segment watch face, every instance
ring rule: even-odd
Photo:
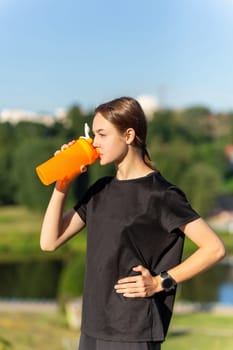
[[[172,287],[173,287],[173,283],[172,279],[168,277],[169,278],[164,279],[162,283],[163,287],[163,288],[168,289]]]

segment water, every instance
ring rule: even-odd
[[[192,279],[181,284],[179,287],[178,295],[181,300],[196,302],[217,303],[225,305],[229,304],[233,306],[233,263],[224,262],[216,265],[207,271],[197,276]]]
[[[0,298],[23,299],[54,299],[56,296],[57,290],[62,269],[62,261],[53,260],[48,260],[34,261],[14,262],[0,263],[0,277],[1,283],[0,294]]]

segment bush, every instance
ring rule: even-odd
[[[84,280],[85,266],[85,253],[84,253],[79,252],[77,256],[70,258],[70,259],[65,266],[63,270],[60,278],[60,282],[58,288],[58,298],[61,302],[65,302],[68,300],[70,300],[82,295],[83,289]]]

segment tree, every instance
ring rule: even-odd
[[[180,134],[180,136],[184,137],[188,142],[191,142],[196,144],[200,142],[206,141],[210,141],[214,138],[213,131],[214,124],[213,119],[211,114],[208,108],[200,106],[194,106],[196,107],[191,107],[184,110],[176,113],[176,117]]]
[[[78,296],[82,295],[83,291],[83,287],[85,268],[85,254],[79,252],[75,257],[73,256],[70,257],[63,269],[59,283],[58,290],[58,298],[61,302],[65,302]]]
[[[14,130],[13,126],[9,123],[0,123],[0,180],[1,185],[0,188],[0,205],[14,204],[14,186],[11,180],[12,164],[12,158],[14,150]]]
[[[166,143],[170,142],[176,138],[178,134],[177,129],[177,124],[176,124],[174,112],[171,110],[162,110],[154,113],[154,115],[152,121],[149,121],[148,126],[148,140],[153,140],[154,137],[158,137],[162,143]]]
[[[200,162],[199,163],[195,163],[186,170],[183,174],[181,184],[181,188],[186,192],[187,196],[191,201],[193,207],[203,216],[205,216],[209,214],[217,197],[221,192],[223,187],[222,180],[219,174],[216,169],[204,163]]]
[[[67,135],[70,139],[76,139],[81,136],[84,136],[84,126],[86,122],[91,128],[91,116],[90,114],[86,114],[82,112],[79,106],[73,105],[69,110],[67,114],[65,123],[68,132]]]
[[[0,191],[0,205],[5,205],[14,204],[15,202],[15,198],[14,193],[15,187],[11,177],[12,167],[12,155],[8,148],[1,148],[0,151],[0,169],[1,167],[0,176],[0,184],[1,182]]]
[[[13,160],[14,162],[12,174],[13,180],[15,184],[16,192],[16,198],[17,204],[25,205],[33,209],[44,209],[48,202],[49,198],[51,194],[52,186],[44,186],[40,181],[36,173],[35,168],[44,161],[51,157],[56,149],[58,145],[62,144],[61,140],[56,138],[52,139],[44,139],[43,142],[39,138],[32,140],[26,140],[20,144],[14,154]]]
[[[181,182],[182,177],[185,171],[189,168],[192,163],[194,155],[194,147],[186,142],[181,140],[177,140],[171,143],[162,144],[154,140],[153,144],[151,144],[150,150],[152,159],[155,166],[168,180],[178,185],[179,186]]]
[[[32,122],[24,121],[20,122],[14,126],[14,144],[19,144],[23,143],[25,139],[30,140],[28,139],[42,138],[46,137],[49,129],[46,125],[41,124]]]

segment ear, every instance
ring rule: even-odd
[[[136,134],[134,129],[132,128],[128,128],[126,131],[126,144],[130,145],[134,141]]]

